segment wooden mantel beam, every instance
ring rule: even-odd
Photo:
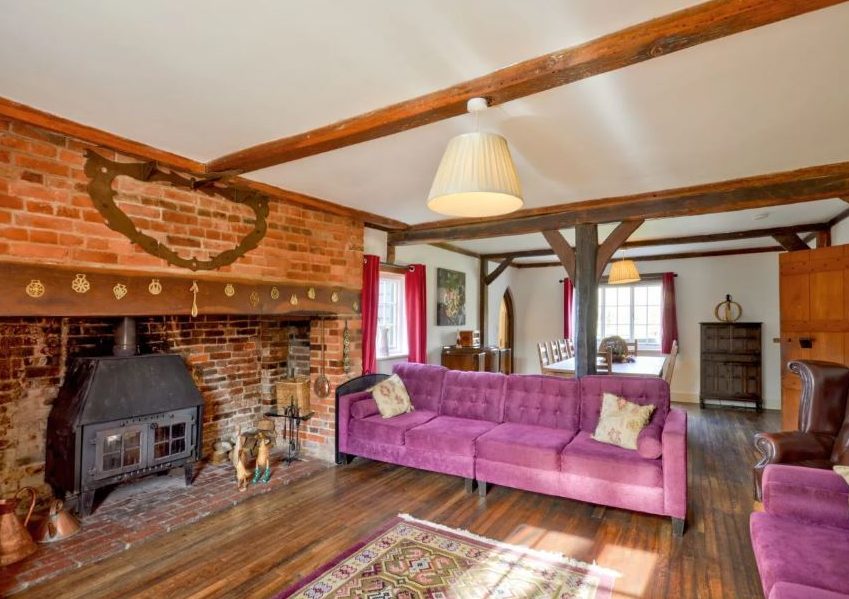
[[[516,235],[569,228],[581,223],[603,223],[627,220],[687,216],[734,211],[826,199],[849,195],[849,161],[719,182],[638,194],[555,205],[518,211],[506,216],[481,219],[453,219],[410,226],[406,230],[389,232],[390,242],[399,245]]]
[[[839,3],[843,0],[711,0],[595,39],[573,47],[530,59],[453,86],[299,134],[267,142],[237,151],[209,162],[206,166],[209,171],[237,170],[248,172],[349,146],[425,125],[463,114],[469,97],[486,97],[493,106],[662,56],[707,42],[766,25]]]

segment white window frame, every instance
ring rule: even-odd
[[[408,357],[409,352],[407,338],[405,290],[405,278],[403,274],[381,271],[379,275],[378,310],[378,321],[376,335],[377,360],[388,360]],[[387,353],[381,353],[383,349],[381,338],[383,325],[381,323],[381,296],[380,289],[386,282],[395,287],[396,296],[393,309],[393,322],[391,326],[390,342]]]
[[[630,290],[630,299],[629,303],[630,311],[630,335],[625,339],[630,340],[634,339],[635,312],[634,293],[634,289],[638,287],[658,287],[661,291],[661,304],[660,306],[661,314],[659,326],[659,337],[655,344],[643,339],[639,339],[639,350],[657,351],[661,351],[662,335],[662,309],[663,311],[662,282],[652,280],[628,284],[618,285],[603,284],[599,285],[598,309],[598,342],[608,336],[604,330],[605,324],[604,320],[606,295],[605,290],[608,288],[626,288]]]

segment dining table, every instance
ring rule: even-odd
[[[632,362],[613,362],[611,374],[625,376],[658,377],[662,375],[663,366],[667,356],[664,354],[655,356],[634,356]],[[575,375],[575,357],[551,363],[543,369],[544,374],[570,377]],[[597,369],[597,374],[607,374],[607,368],[602,358],[598,358]]]

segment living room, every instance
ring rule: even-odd
[[[849,544],[843,425],[849,383],[846,298],[849,237],[849,89],[845,85],[849,5],[835,0],[532,2],[238,4],[73,2],[7,4],[0,25],[0,264],[5,290],[0,305],[0,596],[312,597],[343,596],[738,597],[840,597],[849,592],[834,570]]]

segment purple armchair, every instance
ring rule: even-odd
[[[751,538],[765,597],[769,599],[846,599],[849,595],[849,578],[845,574],[845,561],[849,551],[849,485],[839,476],[831,471],[784,465],[768,465],[764,471],[762,480],[764,513],[752,513],[750,520]]]
[[[798,430],[772,433],[760,433],[755,436],[755,446],[763,456],[754,468],[754,497],[759,501],[762,496],[761,481],[764,469],[770,464],[790,464],[809,467],[830,469],[835,464],[849,465],[849,412],[847,402],[849,391],[849,368],[835,363],[815,361],[791,361],[787,367],[801,377],[803,386],[798,417]]]

